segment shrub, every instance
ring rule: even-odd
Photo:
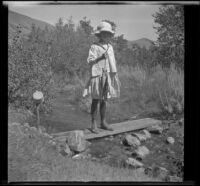
[[[51,67],[49,64],[48,51],[46,47],[45,48],[45,43],[39,43],[39,41],[35,42],[31,42],[21,38],[17,40],[18,35],[17,33],[13,40],[13,42],[9,43],[8,52],[8,103],[13,105],[17,107],[32,109],[34,108],[33,100],[32,99],[32,95],[34,91],[39,90],[44,93],[45,101],[42,108],[43,111],[48,111],[52,108],[50,103],[53,96],[50,91],[52,83],[52,76]]]

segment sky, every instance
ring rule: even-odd
[[[16,2],[12,2],[8,5],[9,9],[18,13],[40,20],[47,22],[54,25],[61,16],[64,22],[72,16],[72,19],[76,25],[85,16],[90,20],[93,27],[96,28],[99,23],[104,19],[108,19],[116,23],[117,27],[116,35],[124,34],[124,38],[130,40],[136,40],[142,38],[147,38],[151,40],[156,41],[157,37],[156,30],[152,28],[155,26],[154,20],[152,16],[155,12],[157,12],[160,5],[148,5],[144,3],[142,4],[125,4],[113,5],[105,4],[101,5],[93,4],[72,4],[74,5],[68,4],[61,4],[63,5],[57,4],[38,4],[25,2],[27,3],[18,2],[14,1]]]

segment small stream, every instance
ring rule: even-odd
[[[41,125],[45,128],[48,133],[52,133],[63,132],[73,130],[79,130],[83,129],[90,128],[91,123],[90,114],[82,111],[79,107],[74,104],[73,103],[69,93],[65,92],[63,93],[58,93],[54,101],[53,106],[53,112],[48,116],[41,115]],[[143,159],[143,163],[147,166],[155,165],[167,168],[170,172],[171,175],[183,176],[183,172],[177,169],[177,165],[174,163],[179,163],[183,161],[183,152],[182,145],[179,144],[179,140],[183,138],[177,137],[176,132],[176,128],[163,133],[163,135],[152,135],[152,138],[143,144],[151,151],[150,155],[146,158]],[[130,155],[131,150],[120,143],[122,139],[123,135],[117,135],[112,140],[106,139],[93,140],[90,149],[90,154],[98,159],[103,163],[109,164],[112,166],[123,166],[123,163]],[[175,138],[176,142],[174,145],[167,145],[165,141],[167,136],[171,136]],[[36,118],[30,122],[30,125],[34,125],[36,122]],[[110,120],[106,120],[110,123],[114,123],[119,121]],[[172,121],[172,126],[176,126],[173,123]],[[99,115],[98,120],[99,122]]]

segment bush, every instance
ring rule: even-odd
[[[51,67],[49,64],[48,51],[46,47],[45,48],[45,43],[33,42],[28,41],[21,38],[17,39],[18,35],[17,33],[13,40],[13,42],[9,43],[8,52],[8,101],[9,105],[12,105],[16,107],[32,109],[34,108],[34,104],[32,99],[32,95],[36,90],[40,90],[44,93],[45,101],[42,108],[43,111],[50,111],[51,107],[50,103],[53,96],[51,93],[52,77]]]

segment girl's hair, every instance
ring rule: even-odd
[[[99,38],[101,37],[101,33],[103,32],[101,32],[99,33],[94,35]],[[113,35],[115,35],[109,32],[106,33],[109,33],[112,38]],[[105,31],[104,30],[104,32],[105,32]]]

